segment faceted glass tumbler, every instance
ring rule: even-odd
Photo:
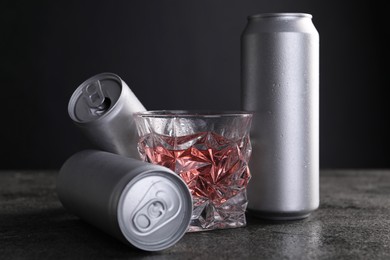
[[[247,206],[246,188],[251,176],[248,164],[252,149],[249,135],[252,119],[252,114],[247,112],[220,112],[222,113],[187,111],[148,111],[134,114],[139,136],[138,150],[142,160],[167,167],[179,175],[186,183],[191,192],[193,199],[193,213],[188,232],[241,227],[246,225],[245,213]]]

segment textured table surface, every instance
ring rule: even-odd
[[[320,208],[304,220],[289,222],[267,222],[247,216],[248,227],[186,234],[177,244],[161,252],[144,252],[125,245],[66,211],[58,200],[55,188],[57,171],[0,171],[0,259],[132,259],[136,258],[155,259],[390,259],[390,170],[327,170],[320,173]]]

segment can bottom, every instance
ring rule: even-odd
[[[311,211],[307,212],[308,211],[300,212],[270,212],[254,210],[248,209],[248,213],[254,217],[269,220],[282,221],[286,221],[301,220],[307,218],[311,213]]]

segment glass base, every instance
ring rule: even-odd
[[[246,226],[246,217],[245,213],[247,205],[246,191],[244,191],[237,194],[233,197],[227,200],[222,204],[218,206],[209,200],[202,200],[198,198],[194,198],[194,202],[193,213],[191,221],[187,232],[195,232],[219,229],[237,228]]]
[[[197,221],[191,221],[191,222],[187,230],[187,232],[197,232],[213,230],[220,229],[224,229],[235,228],[244,227],[246,226],[246,222],[245,215],[242,220],[238,221],[223,222],[215,223],[214,223],[210,225],[203,226]]]

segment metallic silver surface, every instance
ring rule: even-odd
[[[126,243],[143,250],[150,251],[157,251],[165,249],[173,245],[182,238],[188,228],[192,213],[192,198],[187,186],[181,178],[167,168],[103,151],[91,150],[86,150],[77,153],[70,157],[61,168],[57,180],[57,193],[61,202],[66,209],[88,222]]]
[[[69,115],[73,121],[91,142],[101,149],[110,152],[129,157],[139,158],[137,147],[138,137],[136,127],[133,119],[132,114],[136,112],[146,111],[145,108],[126,84],[119,76],[111,73],[101,73],[90,78],[81,84],[74,92],[70,99],[68,106],[68,111]]]
[[[319,202],[319,35],[312,22],[310,14],[296,13],[272,13],[255,15],[248,17],[248,23],[241,37],[241,58],[242,110],[254,112],[251,136],[253,149],[250,167],[252,178],[248,186],[248,208],[254,215],[264,218],[285,220],[305,218],[314,210],[318,208]]]

